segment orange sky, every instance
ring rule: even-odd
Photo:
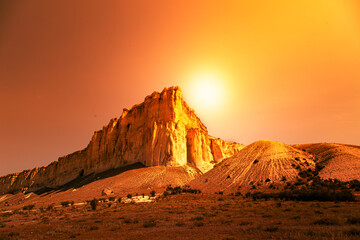
[[[47,164],[61,156],[83,148],[87,145],[94,131],[102,128],[111,118],[120,116],[123,108],[142,102],[146,95],[172,85],[178,85],[182,88],[184,97],[206,125],[213,136],[246,144],[261,139],[277,140],[285,143],[338,142],[360,145],[360,0],[258,1],[167,1],[88,1],[45,0],[41,1],[0,1],[0,175]],[[196,105],[191,82],[198,73],[215,75],[226,91],[222,104],[208,108]]]

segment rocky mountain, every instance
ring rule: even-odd
[[[0,178],[0,193],[16,192],[24,190],[33,191],[45,188],[56,188],[80,177],[126,166],[136,163],[141,163],[147,167],[160,166],[183,167],[190,175],[201,174],[211,170],[215,164],[220,162],[225,158],[230,157],[245,146],[228,142],[209,136],[205,126],[183,99],[179,86],[164,89],[161,93],[156,92],[146,97],[144,102],[134,106],[130,109],[125,108],[119,118],[111,119],[108,125],[101,130],[95,132],[90,142],[86,148],[63,157],[45,167],[36,168],[18,173],[8,175]]]
[[[273,183],[280,183],[284,181],[294,181],[298,176],[299,171],[305,170],[309,168],[314,170],[315,166],[314,157],[310,154],[306,152],[288,145],[279,142],[262,140],[253,143],[247,146],[233,156],[226,159],[217,165],[211,170],[190,182],[191,187],[201,189],[205,192],[226,191],[234,192],[240,187],[250,188],[252,185],[261,186],[269,185]]]

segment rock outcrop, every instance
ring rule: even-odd
[[[182,166],[201,174],[206,172],[213,168],[214,164],[220,162],[225,158],[231,156],[245,146],[235,143],[231,143],[209,136],[207,129],[194,112],[183,99],[180,88],[176,87],[164,88],[161,93],[156,92],[146,97],[144,102],[134,106],[130,109],[124,109],[120,118],[111,119],[108,125],[101,130],[95,132],[88,146],[82,150],[60,158],[56,161],[47,166],[8,175],[0,178],[0,193],[16,192],[24,190],[33,191],[45,188],[57,188],[79,177],[103,172],[110,169],[121,167],[140,162],[146,166]]]

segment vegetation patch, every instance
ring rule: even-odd
[[[64,207],[68,207],[67,206],[75,204],[74,203],[74,201],[63,201],[62,203],[61,201],[61,205]]]
[[[193,225],[196,227],[199,227],[204,226],[204,223],[200,221],[196,221],[196,223],[195,221]]]
[[[90,201],[90,203],[92,210],[94,210],[95,211],[98,205],[98,200],[94,198],[94,199]]]
[[[36,206],[33,204],[28,205],[23,206],[22,210],[23,209],[24,210],[31,210]]]
[[[348,217],[347,219],[347,223],[350,224],[360,224],[360,217]]]
[[[343,231],[344,235],[349,236],[360,236],[360,230],[355,228],[353,228],[349,230],[345,230],[344,233]]]
[[[155,227],[156,226],[156,222],[155,219],[151,219],[149,220],[148,220],[143,223],[143,227],[146,228]]]
[[[276,232],[280,229],[277,227],[268,227],[264,229],[266,230],[264,231],[269,232]]]
[[[186,193],[200,194],[201,192],[201,190],[197,189],[193,189],[188,185],[186,185],[182,187],[179,186],[173,187],[170,185],[168,185],[166,189],[169,195],[173,195],[177,194]]]
[[[328,226],[341,225],[339,221],[337,219],[331,218],[323,218],[316,220],[312,223],[315,225],[326,225]]]
[[[330,180],[323,180],[318,177],[312,179],[311,185],[302,181],[298,181],[293,185],[288,182],[283,191],[271,193],[255,192],[253,193],[249,192],[245,194],[245,197],[252,197],[253,200],[262,199],[268,200],[269,199],[279,199],[287,201],[289,200],[302,201],[325,201],[352,202],[356,201],[355,195],[351,192],[351,187],[356,187],[357,185],[356,180],[352,184],[349,182],[342,182],[338,180],[328,179]]]
[[[185,223],[183,221],[178,221],[176,224],[176,226],[182,227],[180,226],[185,226]]]
[[[205,219],[201,216],[196,216],[198,217],[194,217],[190,218],[190,221],[201,221]]]

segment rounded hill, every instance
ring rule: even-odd
[[[313,144],[305,144],[295,145],[296,148],[302,149],[314,155],[317,164],[320,166],[321,170],[319,173],[319,176],[324,179],[337,179],[343,181],[360,180],[360,146],[331,143],[315,143]]]
[[[234,191],[242,187],[248,188],[254,185],[261,186],[273,183],[279,183],[287,181],[292,181],[296,179],[300,171],[310,168],[315,169],[315,164],[311,155],[303,151],[282,143],[274,141],[262,140],[253,143],[247,146],[233,156],[222,161],[211,170],[195,180],[191,181],[190,185],[194,188],[199,188],[206,192],[223,191]]]

